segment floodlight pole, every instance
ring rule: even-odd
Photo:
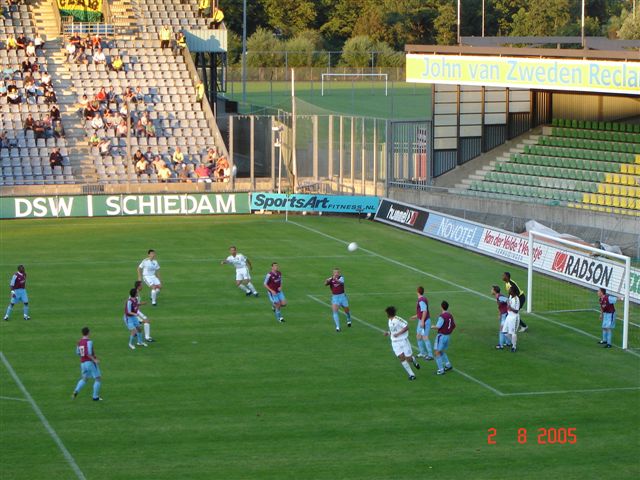
[[[485,35],[485,0],[482,0],[482,31],[481,36],[484,37]]]
[[[247,70],[246,62],[247,52],[247,1],[243,0],[243,12],[242,43],[242,101],[246,106],[246,92]]]
[[[585,0],[582,0],[581,9],[581,42],[583,49],[585,46]]]
[[[461,0],[458,0],[457,5],[457,44],[460,45],[461,41],[461,35],[460,31],[461,31],[460,25],[461,17]]]

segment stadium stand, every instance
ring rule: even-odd
[[[86,31],[74,38],[74,54],[67,51],[72,35],[60,38],[51,25],[55,13],[50,2],[37,2],[27,5],[10,6],[8,0],[0,0],[4,30],[7,36],[24,34],[31,39],[38,34],[51,39],[37,56],[40,72],[34,74],[38,88],[41,72],[48,69],[55,85],[61,123],[66,134],[65,138],[37,138],[33,131],[22,128],[29,112],[34,117],[48,113],[51,106],[40,95],[35,102],[27,101],[26,91],[22,92],[21,106],[11,105],[6,94],[0,100],[3,115],[0,132],[6,131],[1,140],[2,181],[4,185],[22,185],[52,183],[154,183],[164,181],[205,181],[194,172],[206,161],[213,181],[229,181],[230,169],[215,168],[221,165],[228,167],[221,138],[209,109],[205,110],[196,95],[197,77],[190,58],[176,47],[175,36],[182,28],[207,28],[207,19],[197,17],[197,2],[125,0],[111,2],[114,18],[120,25],[119,29],[101,28],[103,36],[93,44]],[[102,88],[110,95],[99,103],[98,114],[107,117],[106,125],[94,129],[78,104],[85,95],[91,103]],[[7,49],[2,42],[0,53],[3,72],[19,69],[25,57],[24,50]],[[150,168],[145,173],[135,169],[135,160],[128,160],[139,149],[145,153]],[[127,118],[127,107],[131,112],[130,133],[109,123],[108,118]],[[63,165],[51,167],[49,158],[53,147],[58,147],[63,156]],[[172,29],[168,47],[163,49],[158,32],[166,24]],[[93,62],[99,49],[105,56],[105,63]],[[111,67],[119,56],[123,67],[117,71]],[[15,78],[18,89],[23,89],[23,79]],[[141,120],[148,125],[142,132],[137,128]],[[130,138],[130,151],[126,146]]]
[[[496,162],[493,170],[486,172],[484,178],[469,185],[469,193],[485,196],[504,196],[516,198],[527,198],[534,201],[551,201],[561,205],[610,213],[640,216],[640,124],[609,122],[600,122],[554,119],[551,127],[545,127],[542,135],[538,137],[537,144],[525,145],[520,153],[511,153],[508,161]]]
[[[67,144],[64,134],[57,97],[57,89],[48,72],[45,37],[38,35],[32,11],[27,4],[11,4],[5,0],[0,0],[2,35],[0,47],[0,67],[2,71],[0,82],[0,163],[2,168],[1,185],[55,184],[74,183],[75,179],[68,159]],[[28,48],[12,48],[12,38],[21,42],[24,36]],[[58,153],[62,154],[62,160],[56,159]]]

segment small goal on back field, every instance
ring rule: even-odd
[[[332,78],[333,79],[344,82],[345,81],[351,80],[352,83],[356,81],[361,81],[364,79],[369,78],[373,79],[378,78],[384,81],[384,91],[385,96],[388,96],[388,73],[321,73],[321,96],[325,96],[325,82],[330,83]]]

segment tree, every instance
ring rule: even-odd
[[[248,38],[247,43],[247,65],[251,67],[275,67],[283,65],[282,45],[280,41],[274,36],[272,32],[262,28],[258,28],[255,33]]]
[[[632,13],[623,10],[623,12],[621,15],[622,24],[617,34],[618,38],[626,40],[640,40],[640,14],[636,13],[635,17]]]
[[[285,48],[287,51],[287,63],[288,67],[305,67],[313,65],[313,59],[314,45],[310,39],[303,37],[296,37],[289,40],[285,43]]]
[[[295,0],[286,2],[281,0],[262,0],[269,25],[278,30],[286,37],[291,37],[304,30],[312,27],[317,13],[317,4],[312,0]]]
[[[516,36],[551,36],[561,34],[568,26],[570,22],[570,9],[569,0],[536,0],[530,3],[528,9],[522,8],[513,16],[513,22],[511,35]]]
[[[438,16],[434,23],[437,44],[442,45],[453,45],[457,43],[457,13],[453,3],[448,2],[446,3],[442,3],[438,8]]]
[[[512,26],[512,18],[521,8],[525,8],[529,3],[528,0],[492,0],[485,3],[486,12],[485,13],[485,34],[490,35],[507,36],[511,34]]]
[[[360,35],[347,40],[344,45],[340,64],[349,67],[367,67],[372,66],[372,52],[375,52],[377,46],[375,41],[368,36],[364,35]]]

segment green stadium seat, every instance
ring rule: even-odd
[[[575,129],[576,127],[577,129],[578,124],[577,120],[573,119],[572,121],[571,119],[571,127]]]
[[[605,122],[605,126],[604,128],[605,130],[610,131],[612,130],[612,126],[611,122]]]
[[[585,122],[582,120],[578,120],[578,123],[577,121],[578,128],[583,129],[585,128]]]
[[[552,121],[552,126],[557,126],[558,124],[558,120],[557,118],[553,118]]]

